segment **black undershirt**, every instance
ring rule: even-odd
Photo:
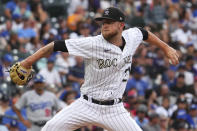
[[[122,39],[123,42],[121,46],[118,47],[123,51],[123,50],[125,46],[126,42],[123,36]]]

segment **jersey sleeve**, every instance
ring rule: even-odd
[[[123,34],[123,35],[126,39],[129,45],[132,52],[132,56],[134,54],[137,48],[143,40],[143,35],[139,28],[135,27],[136,28],[131,28],[124,31]]]
[[[92,57],[93,46],[92,42],[93,43],[92,41],[93,37],[84,37],[86,38],[73,39],[65,40],[65,43],[68,50],[68,52],[70,55],[79,56],[84,57],[82,58],[87,58],[87,59]]]
[[[26,93],[22,95],[20,99],[19,99],[15,105],[17,109],[21,110],[24,106],[25,107],[27,101],[26,94]]]

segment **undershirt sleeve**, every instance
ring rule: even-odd
[[[148,31],[140,27],[137,28],[142,32],[143,38],[143,40],[147,40],[148,38]]]
[[[68,49],[67,48],[64,40],[58,40],[54,41],[54,51],[57,51],[68,52]]]

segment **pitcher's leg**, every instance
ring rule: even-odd
[[[102,119],[102,123],[107,130],[110,131],[142,131],[142,130],[137,124],[134,119],[130,116],[130,113],[125,110],[123,106],[119,107],[111,107],[111,109],[108,109],[108,110],[105,115],[104,115]]]
[[[58,113],[49,121],[46,124],[42,129],[42,131],[72,131],[77,129],[83,126],[85,126],[88,121],[86,118],[86,109],[85,105],[78,100],[77,100],[69,106],[63,109]],[[84,112],[84,114],[83,114],[79,112]]]

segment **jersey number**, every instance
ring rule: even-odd
[[[51,110],[49,109],[45,109],[45,116],[47,117],[51,116]]]
[[[128,76],[130,73],[131,68],[129,67],[126,69],[125,69],[124,73],[125,71],[124,79],[123,77],[122,82],[127,82],[128,78]]]

